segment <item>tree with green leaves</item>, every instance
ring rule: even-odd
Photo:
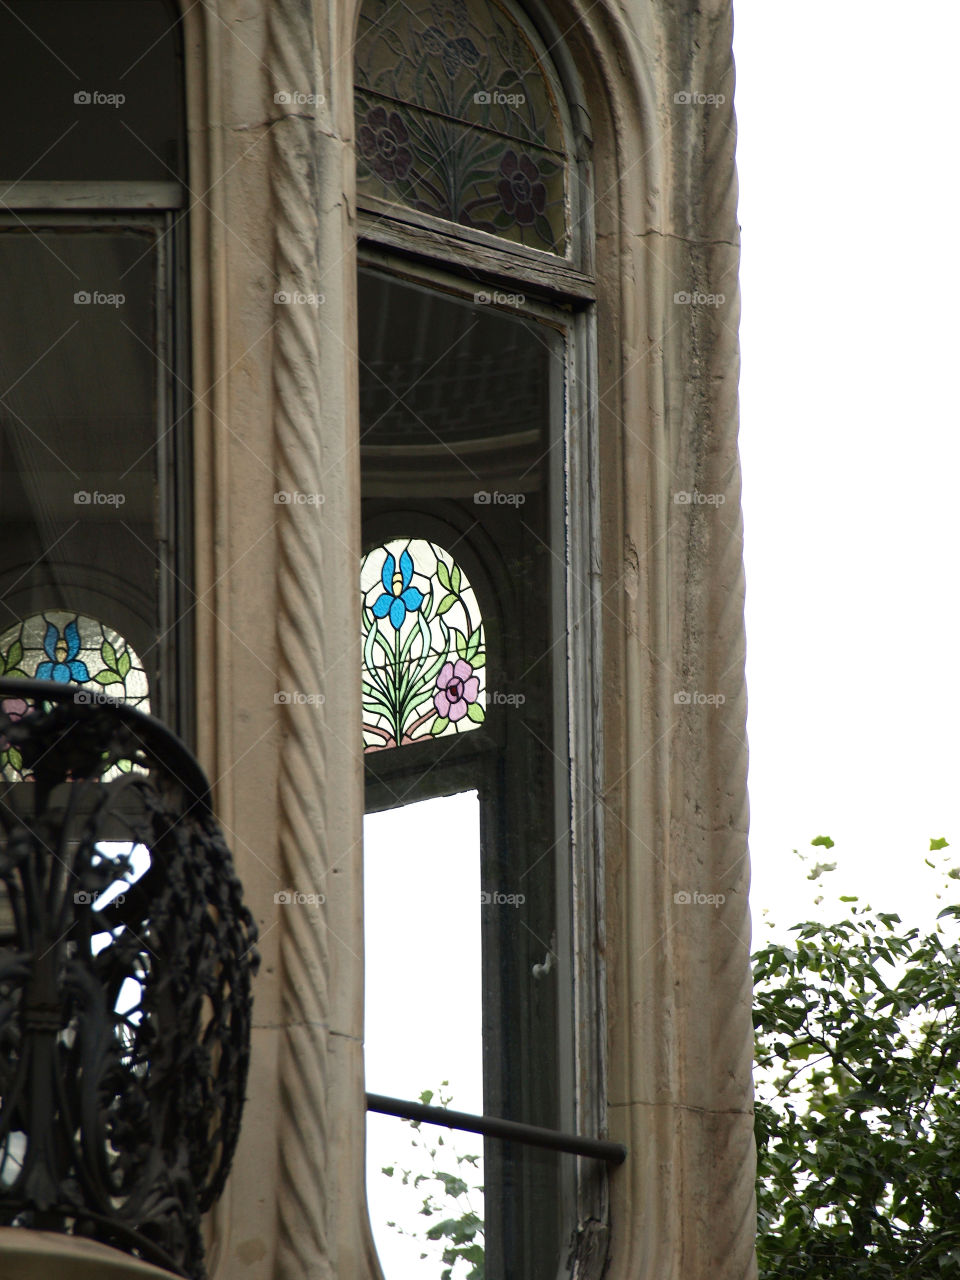
[[[957,944],[960,905],[941,910],[936,931],[922,937],[917,929],[903,929],[898,915],[874,910],[847,896],[849,918],[830,924],[810,922],[794,926],[795,945],[768,944],[754,954],[758,1173],[758,1255],[761,1280],[960,1280],[960,948]],[[809,878],[815,879],[836,864],[816,864]],[[830,837],[818,837],[813,844],[831,849]],[[933,840],[931,852],[946,848],[946,840]]]
[[[394,1165],[384,1167],[381,1172],[388,1177],[398,1177],[403,1184],[425,1192],[418,1214],[434,1221],[420,1232],[393,1222],[386,1224],[401,1234],[440,1243],[443,1247],[441,1280],[484,1280],[484,1220],[471,1201],[471,1192],[483,1194],[483,1186],[468,1184],[464,1175],[477,1170],[481,1157],[473,1154],[457,1154],[440,1134],[428,1141],[421,1130],[421,1121],[405,1121],[415,1133],[410,1145],[419,1153],[410,1163],[422,1165],[419,1171]],[[453,1096],[443,1093],[448,1081],[443,1081],[434,1102],[434,1091],[424,1090],[418,1100],[425,1105],[449,1106]],[[456,1172],[442,1166],[455,1164]],[[429,1256],[423,1251],[421,1260]]]

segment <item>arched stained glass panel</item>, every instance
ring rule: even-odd
[[[566,255],[569,241],[568,151],[556,92],[532,37],[505,8],[494,0],[367,0],[361,11],[358,32],[355,90],[358,193],[491,233],[532,248]]]
[[[119,633],[94,618],[66,610],[48,610],[17,622],[0,635],[0,675],[52,681],[78,685],[77,700],[91,701],[100,697],[108,697],[133,705],[146,712],[150,711],[148,678],[140,657]],[[0,777],[18,782],[26,778],[18,750],[0,737]],[[29,708],[27,700],[7,697],[3,701],[3,710],[15,720]]]
[[[364,749],[368,752],[475,729],[485,718],[485,646],[484,629],[473,587],[448,551],[424,539],[394,539],[374,549],[364,557],[361,572],[363,669],[363,721]]]

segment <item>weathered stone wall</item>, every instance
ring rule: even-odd
[[[363,1196],[361,772],[356,568],[360,559],[351,76],[355,7],[295,0],[224,0],[187,13],[198,554],[197,630],[201,756],[263,937],[249,1101],[235,1171],[211,1223],[211,1261],[220,1280],[377,1280]],[[611,1179],[611,1280],[743,1280],[755,1274],[747,889],[742,580],[736,423],[738,267],[730,4],[715,0],[637,0],[627,5],[549,3],[583,81],[595,146],[605,719],[605,949],[609,1135],[629,1143],[630,1159]],[[287,887],[326,895],[324,905],[288,911],[273,896]],[[315,306],[274,303],[276,292],[323,295]],[[276,492],[320,493],[323,503],[275,503]],[[310,703],[274,703],[277,689],[323,696]],[[675,900],[680,893],[724,896],[720,905]]]

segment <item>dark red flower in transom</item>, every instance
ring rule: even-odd
[[[524,154],[519,157],[512,149],[506,152],[500,164],[500,178],[496,187],[505,211],[513,217],[519,226],[532,226],[538,215],[543,213],[546,203],[546,188],[542,180],[537,165],[529,155]]]
[[[368,111],[364,124],[358,130],[357,138],[358,148],[363,158],[384,182],[393,183],[405,178],[413,162],[413,155],[408,146],[409,134],[399,113],[395,111],[389,112],[381,105]]]

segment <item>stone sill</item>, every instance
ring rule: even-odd
[[[79,1237],[14,1227],[1,1227],[0,1232],[0,1277],[4,1280],[57,1280],[68,1275],[73,1280],[155,1280],[170,1280],[173,1273],[142,1261],[109,1246]]]

